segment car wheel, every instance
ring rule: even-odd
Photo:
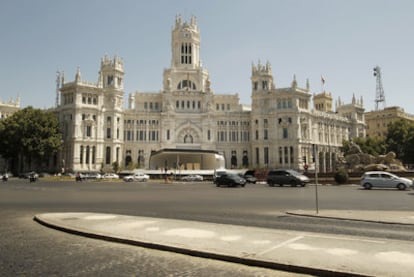
[[[292,187],[296,187],[297,185],[296,181],[291,181],[290,184]]]
[[[373,187],[372,186],[370,183],[366,183],[363,185],[364,189],[369,190]]]
[[[274,184],[272,180],[267,180],[268,185],[272,187],[274,186]]]
[[[397,188],[400,190],[405,190],[406,189],[406,185],[405,185],[401,183],[397,185]]]

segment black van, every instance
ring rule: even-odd
[[[310,179],[306,176],[294,170],[288,169],[280,169],[276,170],[273,170],[269,171],[267,178],[267,183],[269,186],[273,186],[277,185],[282,186],[286,184],[286,185],[297,186],[304,186],[310,182]]]

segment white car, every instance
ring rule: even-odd
[[[106,173],[101,177],[104,179],[119,179],[119,175],[118,175],[114,173]]]
[[[195,175],[190,175],[182,177],[181,180],[186,181],[203,181],[203,176],[194,174]]]
[[[385,188],[396,188],[400,190],[404,190],[408,188],[413,188],[413,181],[409,179],[400,177],[394,174],[388,172],[380,171],[370,171],[364,173],[361,178],[360,184],[363,188],[367,189],[371,189],[372,187]]]
[[[136,174],[126,176],[122,179],[127,182],[138,181],[144,182],[149,180],[150,178],[150,176],[146,174],[142,173],[134,173]]]

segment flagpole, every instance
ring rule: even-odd
[[[325,87],[324,86],[325,84],[325,80],[323,76],[321,74],[321,92],[324,92],[325,91]]]

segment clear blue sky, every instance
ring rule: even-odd
[[[55,102],[55,76],[57,70],[64,71],[66,81],[73,81],[79,65],[83,80],[97,82],[101,56],[117,54],[125,60],[125,96],[134,91],[157,92],[162,88],[162,70],[170,66],[171,56],[171,31],[177,13],[188,21],[192,15],[196,16],[201,34],[201,56],[204,67],[210,72],[211,86],[215,94],[238,93],[242,104],[251,104],[251,87],[250,78],[252,62],[270,61],[277,88],[290,86],[294,73],[300,86],[304,87],[308,77],[312,93],[321,91],[321,74],[326,80],[325,89],[346,102],[350,102],[353,94],[358,98],[362,95],[367,112],[375,108],[376,79],[373,75],[373,67],[380,65],[387,106],[400,106],[407,112],[414,114],[414,109],[412,88],[414,79],[414,0],[348,0],[344,1],[318,0],[226,0],[191,1],[187,0],[154,0],[148,1],[126,0],[115,1],[99,0],[1,0],[0,5],[0,99],[6,101],[20,95],[23,107],[30,105],[41,108],[53,107]]]

